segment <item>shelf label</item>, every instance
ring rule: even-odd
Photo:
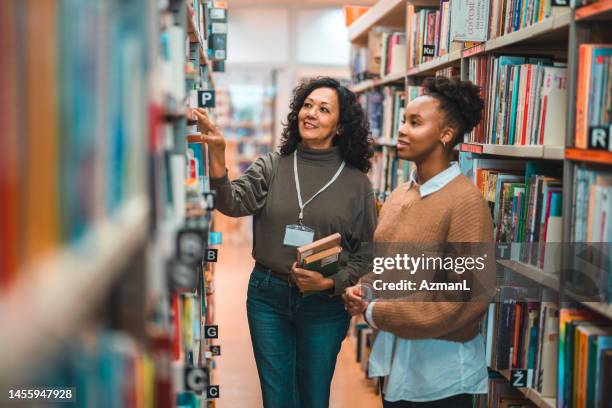
[[[512,369],[510,375],[510,379],[511,385],[517,388],[523,388],[528,386],[528,384],[531,384],[531,374],[533,370],[529,369]]]
[[[218,259],[218,250],[216,249],[210,249],[210,248],[206,250],[206,262],[216,263]]]
[[[205,325],[205,331],[204,329],[205,335],[205,339],[218,339],[218,325]]]
[[[209,382],[209,376],[208,369],[204,368],[185,368],[185,389],[199,394],[203,393],[207,389]]]
[[[589,149],[602,150],[607,150],[612,151],[612,136],[611,138],[612,129],[609,127],[599,127],[591,126],[589,130],[588,147]]]
[[[220,356],[221,354],[221,346],[219,345],[211,345],[210,347],[210,351],[213,357],[214,356]]]
[[[220,394],[219,385],[210,385],[212,386],[208,386],[206,392],[206,398],[209,399],[214,399],[219,398]]]
[[[198,91],[198,107],[203,108],[214,108],[215,106],[215,91],[209,90],[205,90],[207,91]]]
[[[435,55],[435,46],[433,45],[423,45],[423,49],[422,56],[425,57],[434,57]]]
[[[552,0],[551,5],[557,7],[569,7],[570,5],[568,0]]]

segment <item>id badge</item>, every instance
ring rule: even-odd
[[[314,230],[304,226],[295,224],[286,226],[285,234],[284,238],[283,245],[287,246],[298,247],[311,243],[314,239]]]

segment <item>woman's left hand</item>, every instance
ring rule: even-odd
[[[295,261],[292,266],[291,272],[294,278],[296,284],[299,288],[301,292],[308,291],[323,291],[331,289],[334,287],[334,283],[332,279],[324,277],[321,273],[314,271],[298,268]]]

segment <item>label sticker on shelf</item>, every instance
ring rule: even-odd
[[[589,128],[588,149],[604,150],[608,150],[612,151],[612,136],[611,138],[612,128],[610,127],[604,127],[592,126]]]
[[[203,393],[203,391],[207,389],[209,382],[209,376],[208,369],[204,368],[185,368],[185,389],[199,394]]]
[[[212,385],[207,387],[206,395],[207,399],[214,399],[219,398],[220,394],[219,385]]]
[[[205,339],[218,339],[218,325],[205,325]]]
[[[221,354],[221,346],[219,345],[211,345],[210,347],[210,351],[213,357],[214,356],[220,356]]]
[[[422,56],[427,57],[431,57],[435,56],[435,46],[433,45],[423,45],[423,51]]]
[[[216,249],[207,249],[206,252],[206,260],[207,262],[216,263],[218,259],[218,250]]]
[[[531,385],[532,383],[531,379],[533,370],[531,369],[512,369],[510,375],[510,379],[511,385],[517,388],[521,388],[526,387]]]
[[[198,107],[203,108],[214,108],[215,106],[215,91],[209,90],[205,90],[207,91],[198,91]]]

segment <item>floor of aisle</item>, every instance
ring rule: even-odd
[[[261,395],[258,378],[250,341],[246,312],[246,298],[248,277],[253,264],[249,239],[230,240],[231,234],[240,234],[244,237],[248,232],[248,226],[237,231],[223,232],[225,243],[221,246],[215,276],[215,318],[219,325],[219,338],[218,342],[221,346],[221,356],[216,357],[217,367],[213,381],[220,386],[220,398],[217,405],[220,408],[254,408],[262,406]],[[380,397],[376,395],[355,360],[355,353],[351,344],[347,338],[342,345],[332,386],[330,408],[377,408],[381,406]]]

